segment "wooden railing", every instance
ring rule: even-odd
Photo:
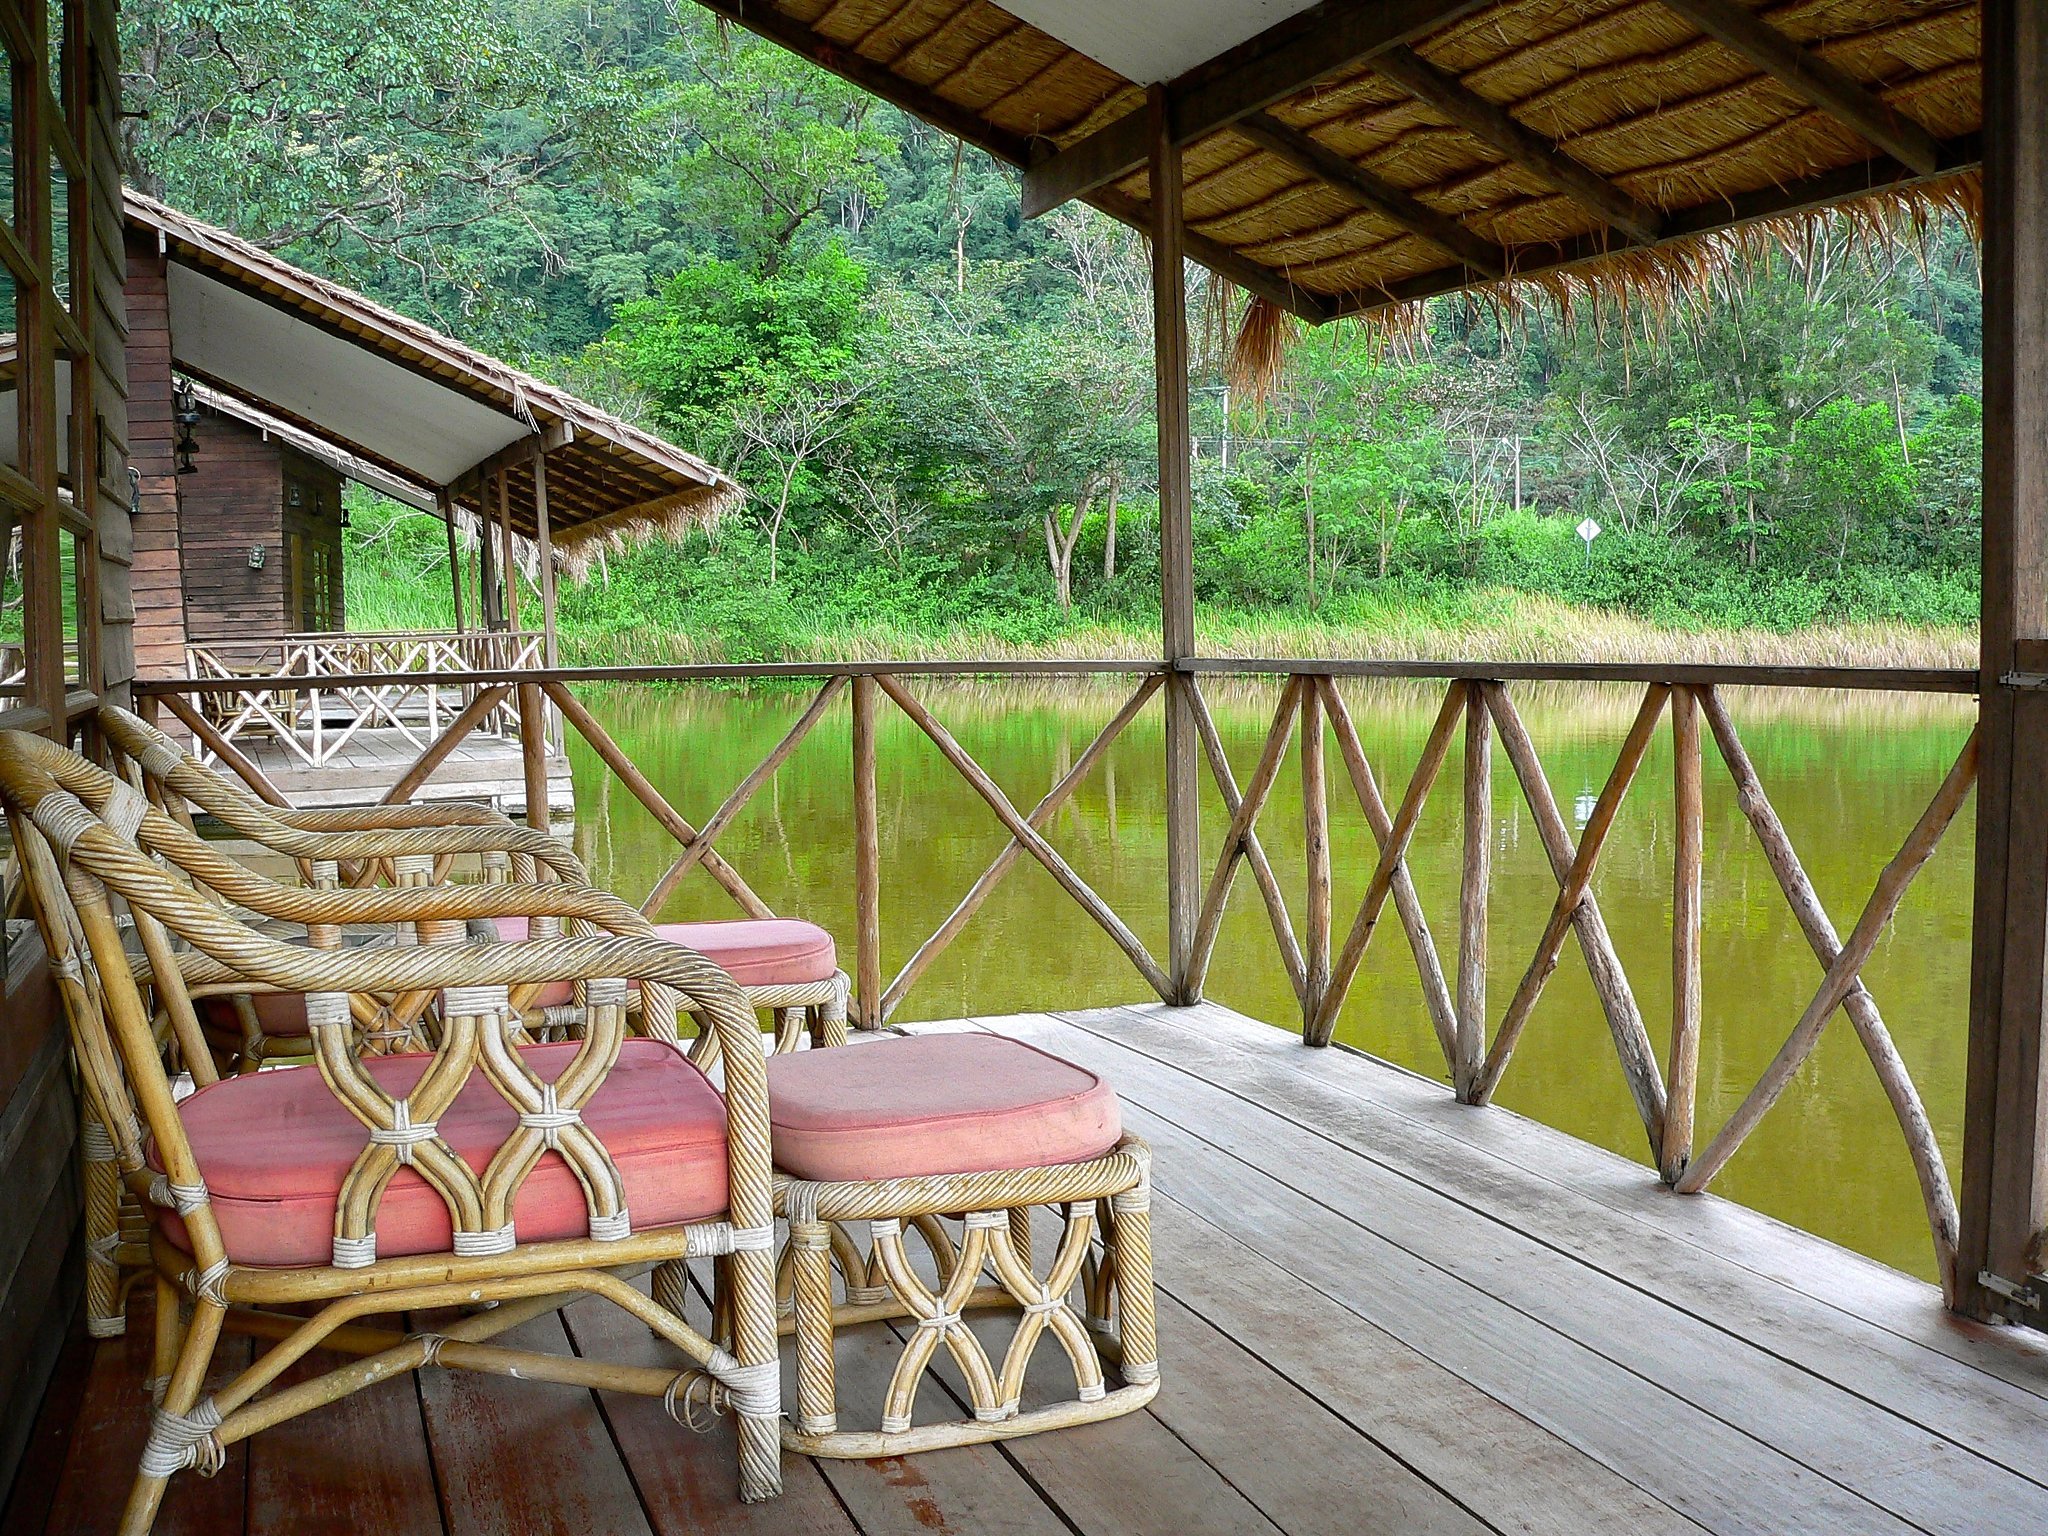
[[[1679,1192],[1704,1190],[1776,1104],[1837,1011],[1846,1014],[1891,1104],[1916,1170],[1945,1291],[1954,1294],[1957,1207],[1926,1107],[1861,975],[1880,937],[1974,786],[1977,756],[1973,729],[1930,802],[1878,879],[1845,939],[1818,897],[1746,751],[1726,696],[1729,687],[1866,689],[1969,694],[1976,674],[1937,670],[1200,660],[1173,666],[1132,662],[783,664],[468,672],[440,679],[470,698],[386,798],[405,800],[462,739],[516,694],[522,713],[552,706],[675,842],[675,856],[644,898],[643,910],[654,913],[699,868],[748,916],[773,913],[715,846],[720,837],[841,697],[851,693],[855,1013],[870,1028],[886,1022],[1023,856],[1037,861],[1165,1001],[1200,995],[1237,873],[1251,869],[1310,1045],[1327,1045],[1391,902],[1456,1096],[1474,1105],[1489,1103],[1511,1067],[1531,1015],[1569,940],[1580,949],[1656,1167]],[[1184,976],[1171,976],[1124,919],[1046,839],[1043,831],[1152,699],[1166,694],[1190,711],[1228,824],[1194,921]],[[1821,974],[1815,989],[1746,1099],[1702,1148],[1694,1145],[1700,1052],[1704,743],[1709,737],[1734,783],[1738,802]],[[885,984],[882,973],[875,735],[885,701],[912,722],[1008,832],[1008,841],[947,916]],[[817,692],[790,729],[699,825],[691,822],[652,782],[571,689],[576,682],[756,681],[773,678],[814,682]],[[1020,810],[918,695],[918,679],[995,675],[1034,677],[1125,676],[1134,682],[1121,707],[1029,811]],[[1652,742],[1667,721],[1673,743],[1672,1006],[1661,1059],[1593,889],[1602,853]],[[1633,685],[1641,698],[1576,840],[1544,776],[1537,748],[1515,702],[1519,683],[1577,681]],[[1556,887],[1540,937],[1505,1008],[1490,1013],[1486,990],[1496,742],[1527,804]],[[1409,865],[1409,846],[1454,744],[1462,735],[1461,856],[1454,965],[1447,969]],[[1440,680],[1445,690],[1417,760],[1398,778],[1367,752],[1340,685],[1356,676]],[[1284,679],[1259,756],[1240,785],[1203,695],[1202,680],[1223,673]],[[1362,899],[1340,932],[1332,903],[1330,745],[1379,851]],[[1300,933],[1260,835],[1261,816],[1298,737],[1306,885]],[[296,678],[260,682],[197,680],[139,685],[145,696],[163,699],[261,793],[275,794],[188,697],[333,686]],[[393,681],[375,675],[351,680],[365,690]],[[529,778],[539,757],[536,732],[527,751]]]
[[[252,681],[258,685],[230,694],[207,694],[209,718],[223,740],[231,744],[269,738],[310,768],[325,766],[367,731],[394,732],[416,750],[426,750],[476,697],[477,686],[449,681],[450,675],[518,670],[541,665],[543,637],[531,632],[392,631],[388,632],[295,634],[247,644],[220,642],[187,646],[188,662],[193,679]],[[520,711],[503,696],[466,731],[511,741],[520,739]]]

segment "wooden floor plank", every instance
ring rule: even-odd
[[[1925,1529],[1966,1535],[1988,1519],[2008,1528],[2048,1528],[2048,1487],[1927,1432],[1896,1414],[1754,1346],[1740,1334],[1712,1329],[1675,1303],[1685,1277],[1671,1274],[1662,1293],[1629,1286],[1439,1194],[1436,1187],[1391,1174],[1325,1128],[1305,1129],[1277,1112],[1298,1102],[1300,1084],[1278,1101],[1269,1091],[1237,1099],[1199,1077],[1104,1041],[1118,1057],[1112,1080],[1143,1080],[1139,1093],[1174,1096],[1170,1114],[1238,1158],[1274,1172],[1303,1192],[1314,1194],[1318,1179],[1338,1178],[1363,1222],[1387,1238],[1658,1384]],[[1542,1226],[1559,1233],[1571,1223],[1555,1215]]]
[[[1697,1536],[1702,1528],[1581,1450],[1299,1279],[1269,1256],[1193,1213],[1164,1193],[1154,1193],[1153,1232],[1162,1296],[1226,1330],[1269,1370],[1435,1484],[1455,1491],[1458,1502],[1493,1528],[1542,1536]],[[1168,1381],[1160,1399],[1169,1414],[1179,1383]]]
[[[1143,1410],[1102,1422],[1074,1427],[1054,1435],[1025,1437],[1003,1443],[1002,1450],[1081,1536],[1283,1536],[1282,1530],[1196,1452],[1150,1413]],[[1054,1341],[1042,1337],[1027,1374],[1022,1404],[1027,1409],[1071,1396],[1074,1386],[1070,1368]],[[1015,1317],[995,1313],[974,1318],[971,1327],[998,1368],[1015,1328]],[[947,1385],[955,1415],[968,1413],[971,1401],[954,1361],[942,1350],[934,1360],[933,1374]],[[899,1336],[907,1336],[907,1326],[893,1325]]]
[[[1364,1519],[1379,1536],[1473,1536],[1493,1530],[1436,1486],[1265,1365],[1247,1350],[1167,1294],[1158,1299],[1163,1381],[1172,1387],[1153,1403],[1152,1414],[1289,1536],[1356,1536]]]
[[[1907,1523],[1756,1436],[1733,1426],[1533,1312],[1543,1299],[1524,1269],[1543,1264],[1546,1252],[1495,1225],[1473,1252],[1451,1235],[1461,1210],[1422,1191],[1408,1209],[1381,1203],[1402,1193],[1381,1171],[1346,1151],[1323,1146],[1276,1116],[1232,1109],[1238,1101],[1184,1074],[1171,1074],[1176,1097],[1163,1118],[1151,1112],[1145,1082],[1129,1090],[1143,1103],[1133,1127],[1156,1142],[1159,1187],[1193,1209],[1269,1245],[1296,1274],[1626,1475],[1657,1497],[1717,1530],[1906,1530]],[[1064,1035],[1019,1031],[1128,1083],[1166,1070],[1070,1026]],[[1594,1307],[1581,1307],[1572,1320],[1616,1354],[1627,1344]],[[1259,1171],[1207,1137],[1260,1148]],[[1811,1446],[1815,1454],[1852,1459],[1866,1449],[1855,1443]],[[1566,1287],[1597,1285],[1598,1273],[1573,1264]],[[1303,1189],[1342,1190],[1341,1210],[1321,1203]],[[1708,1371],[1726,1364],[1710,1351],[1693,1362]],[[1652,1351],[1669,1342],[1655,1333],[1633,1342]],[[1408,1244],[1382,1234],[1398,1221]],[[1382,1187],[1369,1194],[1357,1186],[1377,1176]],[[1816,1393],[1814,1408],[1843,1409]],[[1520,1308],[1493,1292],[1517,1292]],[[1740,1380],[1712,1383],[1738,1393]],[[1670,1378],[1690,1388],[1679,1369]]]
[[[1437,1128],[1440,1121],[1493,1120],[1506,1112],[1454,1106],[1445,1094],[1426,1120],[1389,1108],[1377,1097],[1388,1077],[1404,1077],[1356,1057],[1335,1057],[1278,1039],[1219,1037],[1212,1018],[1192,1033],[1143,1009],[1066,1016],[1076,1025],[1165,1066],[1211,1081],[1379,1164],[1684,1311],[1736,1342],[1761,1348],[2040,1484],[2048,1475],[2035,1448],[2048,1440],[2048,1401],[1948,1355],[1925,1348],[1654,1225],[1625,1216],[1571,1184],[1451,1138]],[[1723,1244],[1738,1253],[1762,1218],[1712,1197],[1683,1198],[1650,1191],[1649,1200],[1701,1208],[1697,1214],[1724,1227]],[[1816,1269],[1826,1266],[1837,1250],[1822,1244],[1808,1256]],[[1649,1169],[1634,1174],[1645,1187],[1655,1184]],[[1939,1304],[1928,1286],[1922,1306]]]
[[[384,1381],[270,1429],[248,1441],[248,1530],[266,1536],[319,1536],[346,1531],[403,1533],[433,1536],[445,1530],[423,1419],[419,1378],[409,1373]],[[279,1384],[286,1387],[343,1363],[343,1357],[318,1352],[285,1372]]]
[[[857,1527],[839,1504],[813,1462],[799,1457],[784,1457],[784,1492],[778,1500],[743,1505],[737,1497],[737,1449],[731,1417],[706,1415],[709,1427],[698,1434],[673,1421],[659,1400],[631,1393],[598,1393],[610,1432],[624,1459],[652,1526],[662,1536],[684,1536],[713,1531],[723,1536],[858,1536]],[[590,1297],[564,1309],[563,1317],[579,1355],[627,1364],[683,1366],[677,1351],[637,1320],[603,1298]],[[697,1315],[691,1322],[702,1329],[706,1319]]]
[[[591,1393],[583,1389],[435,1368],[419,1377],[427,1431],[441,1490],[448,1536],[652,1536],[634,1488]],[[499,1336],[502,1343],[558,1353],[568,1353],[568,1341],[559,1314],[549,1314]]]
[[[142,1385],[149,1373],[153,1331],[150,1302],[132,1306],[126,1335],[96,1345],[86,1386],[71,1433],[71,1448],[45,1527],[51,1536],[114,1531],[129,1496],[149,1427],[150,1403]],[[225,1465],[215,1477],[203,1478],[186,1471],[171,1478],[154,1528],[155,1536],[224,1536],[244,1530],[247,1444],[228,1447]],[[250,1357],[249,1341],[229,1338],[222,1343],[208,1377],[208,1390],[216,1389],[245,1367]]]
[[[1657,1228],[1853,1317],[2039,1396],[2048,1397],[2048,1335],[2021,1328],[1995,1328],[1962,1321],[1938,1307],[1932,1285],[1795,1227],[1724,1200],[1671,1198],[1640,1165],[1512,1112],[1472,1114],[1454,1102],[1442,1084],[1344,1047],[1332,1047],[1324,1069],[1337,1081],[1367,1086],[1375,1099],[1455,1140],[1561,1181],[1638,1223]],[[1200,1004],[1182,1027],[1232,1047],[1243,1045],[1265,1055],[1296,1037],[1214,1004]],[[1108,1013],[1157,1018],[1168,1010],[1142,1004]]]

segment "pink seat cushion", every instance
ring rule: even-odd
[[[699,952],[743,986],[785,985],[829,981],[836,972],[836,949],[831,935],[820,926],[801,920],[776,918],[658,924],[655,931],[661,938]],[[552,1006],[569,1001],[574,991],[568,983],[545,985],[534,1006]],[[527,937],[527,918],[495,919],[501,937],[511,943]]]
[[[338,1192],[348,1170],[367,1143],[367,1130],[333,1096],[316,1067],[302,1066],[228,1078],[196,1091],[179,1108],[230,1258],[250,1265],[325,1265],[330,1261]],[[584,1109],[584,1118],[619,1167],[636,1231],[717,1216],[729,1203],[724,1103],[714,1087],[675,1047],[652,1040],[628,1039],[611,1073]],[[451,1221],[444,1201],[414,1171],[401,1167],[382,1198],[375,1220],[380,1258],[451,1250]],[[519,1191],[513,1214],[521,1243],[576,1238],[588,1233],[588,1207],[577,1177],[558,1154],[546,1151]],[[515,1111],[477,1071],[438,1122],[441,1136],[479,1172],[516,1125]],[[433,1057],[422,1053],[364,1059],[365,1070],[388,1092],[401,1097],[420,1079]],[[542,1080],[556,1079],[578,1048],[574,1043],[530,1047],[520,1053]],[[158,1212],[170,1241],[190,1250],[182,1222],[170,1212]]]
[[[774,1057],[768,1064],[774,1163],[794,1177],[815,1181],[857,1180],[1046,1166],[1095,1158],[1113,1149],[1121,1134],[1117,1096],[1099,1076],[1013,1039],[978,1033],[925,1035]]]

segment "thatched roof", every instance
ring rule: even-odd
[[[1144,222],[1147,85],[1160,84],[1183,151],[1189,256],[1305,318],[1323,320],[1449,290],[1603,264],[1623,282],[1693,258],[1700,236],[1876,195],[1892,208],[1936,199],[1972,207],[1981,115],[1975,0],[1377,0],[1011,0],[700,0],[708,7],[1023,168],[1029,213],[1078,195],[1128,222]]]
[[[537,532],[532,449],[544,447],[550,526],[555,545],[573,561],[603,541],[711,522],[740,501],[740,487],[705,461],[562,390],[244,241],[131,190],[125,194],[129,231],[156,242],[168,261],[173,363],[211,391],[217,406],[233,401],[268,424],[289,428],[428,494],[445,488],[474,507],[484,499],[479,470],[505,469],[514,532],[529,539]]]

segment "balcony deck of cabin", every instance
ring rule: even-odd
[[[1675,1198],[1646,1169],[1506,1111],[1460,1106],[1437,1084],[1346,1049],[1307,1051],[1292,1034],[1206,1003],[964,1020],[909,1029],[987,1028],[1047,1046],[1110,1075],[1156,1155],[1154,1213],[1165,1390],[1149,1410],[1119,1420],[1010,1443],[878,1462],[787,1461],[785,1496],[758,1507],[735,1502],[728,1431],[687,1432],[652,1401],[454,1372],[403,1377],[236,1446],[218,1477],[173,1481],[159,1532],[516,1531],[863,1533],[1317,1533],[2018,1532],[2048,1528],[2048,1471],[2033,1452],[2048,1429],[2048,1346],[2027,1331],[1966,1325],[1943,1313],[1933,1287],[1714,1196]],[[148,1328],[131,1324],[126,1340],[70,1345],[4,1522],[8,1532],[87,1532],[111,1525],[140,1436]],[[585,1301],[531,1327],[539,1345],[662,1359],[661,1346],[616,1309]],[[878,1394],[900,1343],[884,1324],[842,1342],[839,1375],[851,1393]]]

